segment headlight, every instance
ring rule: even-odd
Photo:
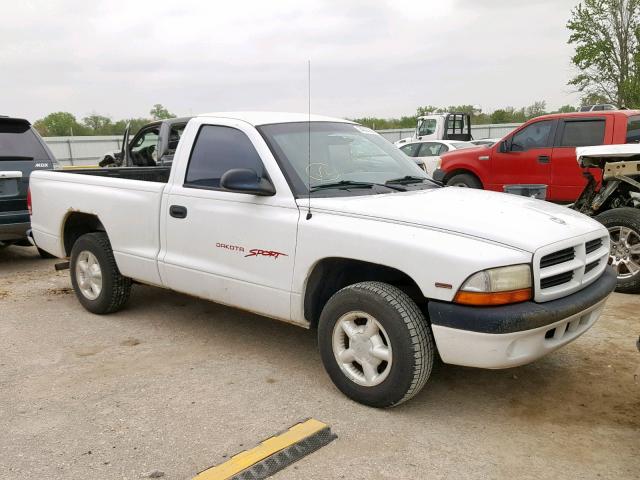
[[[502,305],[530,300],[532,296],[531,270],[529,264],[523,264],[484,270],[471,275],[461,286],[454,299],[456,303],[471,305]]]

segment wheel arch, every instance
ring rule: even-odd
[[[338,291],[347,286],[366,281],[379,281],[393,285],[405,292],[420,308],[426,314],[426,300],[416,282],[407,274],[396,268],[371,262],[341,257],[327,257],[316,262],[307,277],[303,301],[304,317],[309,323],[311,328],[317,327],[318,321],[323,308],[327,301]]]
[[[66,256],[70,256],[74,244],[84,234],[95,232],[107,232],[98,215],[74,211],[68,213],[64,220],[62,230],[62,236],[64,252]]]

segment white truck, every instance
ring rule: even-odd
[[[124,307],[134,281],[175,290],[316,330],[322,361],[335,385],[353,400],[376,407],[394,406],[414,396],[427,383],[436,354],[446,363],[486,368],[504,368],[526,364],[574,340],[595,324],[617,280],[607,263],[610,237],[602,224],[570,209],[531,199],[487,191],[439,187],[405,155],[375,132],[352,122],[326,117],[264,112],[207,114],[189,120],[170,167],[148,167],[141,178],[139,170],[126,168],[32,173],[30,194],[34,243],[59,258],[69,258],[71,281],[79,302],[92,313],[107,314]]]
[[[417,122],[415,131],[412,137],[403,138],[395,142],[395,145],[399,147],[408,143],[412,142],[432,140],[447,140],[467,142],[472,140],[471,129],[471,115],[461,112],[454,113],[435,113],[417,117]]]

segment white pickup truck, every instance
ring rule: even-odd
[[[168,288],[316,330],[322,361],[335,386],[354,400],[376,407],[394,406],[414,396],[428,380],[436,354],[446,363],[486,368],[505,368],[528,363],[576,339],[596,322],[617,279],[608,265],[609,235],[603,225],[577,212],[537,200],[480,190],[440,187],[398,149],[371,130],[350,122],[326,117],[276,113],[216,113],[192,118],[185,128],[171,168],[113,169],[66,172],[33,172],[31,179],[32,230],[36,244],[57,257],[70,257],[71,283],[82,306],[97,314],[115,312],[125,305],[134,281]]]

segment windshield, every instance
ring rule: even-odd
[[[301,122],[268,125],[257,127],[269,145],[285,174],[296,196],[308,195],[310,186],[312,192],[336,185],[337,189],[330,192],[336,196],[344,194],[339,191],[348,190],[355,183],[382,185],[389,181],[411,177],[418,183],[426,182],[428,177],[410,158],[374,131],[359,125],[335,122]],[[372,193],[390,193],[393,189],[387,188]],[[361,189],[357,189],[358,194],[367,194]],[[311,132],[311,139],[309,143],[309,127]],[[311,156],[309,161],[309,147]]]
[[[451,145],[456,149],[462,149],[475,147],[478,146],[469,142],[455,142]]]

